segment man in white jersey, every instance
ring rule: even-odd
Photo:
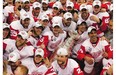
[[[27,13],[23,13],[22,15],[21,13],[20,20],[14,21],[10,24],[11,36],[12,39],[16,39],[16,37],[19,32],[20,31],[24,31],[22,30],[27,31],[31,28],[32,28],[33,25],[32,25],[34,21],[33,19],[33,22],[31,18]]]
[[[103,58],[110,59],[108,58],[113,58],[113,50],[111,48],[110,44],[105,40],[99,40],[101,39],[97,37],[97,33],[95,27],[91,26],[92,27],[89,27],[87,31],[88,31],[88,34],[90,38],[84,41],[77,53],[77,57],[78,59],[83,61],[84,59],[84,63],[85,65],[84,70],[85,74],[90,75],[90,74],[95,75],[99,75],[102,69],[102,60]]]
[[[36,45],[38,41],[42,36],[43,35],[41,35],[43,30],[43,26],[38,22],[37,21],[34,25],[34,27],[28,32],[30,36],[28,39],[28,43],[29,45],[33,45],[34,47],[38,46]]]
[[[44,29],[42,33],[43,34],[48,31],[50,31],[50,30],[49,26],[50,28],[49,19],[48,15],[45,14],[41,16],[41,21],[40,22],[42,25]]]
[[[26,66],[29,70],[28,74],[31,75],[56,75],[56,73],[54,71],[52,66],[47,66],[45,61],[47,60],[45,59],[44,58],[44,51],[40,48],[39,48],[35,50],[34,55],[32,58],[29,58],[21,60],[22,64]]]
[[[58,75],[84,75],[82,70],[80,68],[77,62],[72,59],[69,59],[68,56],[68,51],[64,48],[59,48],[57,51],[57,55],[56,59],[52,64],[53,67],[57,74]]]
[[[48,36],[50,37],[49,38],[51,37],[51,40],[50,38],[47,48],[48,46],[49,51],[50,51],[54,52],[64,41],[64,40],[66,37],[66,32],[62,30],[60,23],[56,22],[55,21],[52,25],[52,30],[48,32],[53,35]],[[49,34],[48,33],[48,35],[49,35]]]
[[[41,15],[40,13],[41,9],[41,4],[38,2],[34,2],[33,5],[32,12],[31,16],[32,16],[35,22],[39,20]]]
[[[28,46],[27,44],[27,40],[29,36],[27,32],[25,31],[20,31],[17,36],[17,39],[15,40],[8,39],[7,41],[7,39],[3,41],[6,45],[5,51],[6,51],[4,55],[7,56],[5,57],[8,58],[6,57],[10,54],[9,53],[13,52],[14,51],[19,52],[20,55],[22,59],[33,55],[33,53],[34,47],[32,46]],[[5,54],[9,54],[8,55],[5,55]]]
[[[72,20],[73,17],[71,13],[70,12],[66,12],[63,16],[62,26],[61,26],[63,30],[67,31],[68,32],[74,32],[76,28],[76,23],[73,21]]]
[[[100,30],[100,31],[104,32],[108,29],[108,25],[110,17],[108,13],[109,12],[102,12],[101,9],[102,11],[102,6],[101,1],[94,1],[93,4],[93,14],[97,16],[98,16],[98,17],[102,22],[100,26],[99,24]]]

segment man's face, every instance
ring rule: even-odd
[[[37,36],[39,36],[42,32],[42,28],[38,27],[34,27],[34,31]]]
[[[42,8],[45,12],[48,8],[48,4],[44,3],[42,3]]]
[[[53,33],[59,34],[60,33],[60,29],[62,29],[58,26],[56,26],[51,29],[53,29]]]
[[[72,19],[70,18],[66,19],[64,19],[64,21],[67,27],[68,26],[69,27],[71,23]]]
[[[81,12],[81,16],[83,19],[87,19],[88,17],[88,13],[87,9],[82,9]]]
[[[25,11],[29,11],[30,9],[30,4],[27,0],[23,5],[23,7]]]
[[[43,57],[39,55],[35,55],[37,56],[34,56],[34,59],[35,63],[40,63],[43,59]]]
[[[28,27],[30,23],[30,19],[29,18],[25,18],[27,19],[22,20],[22,24],[24,28],[28,28]]]
[[[57,55],[57,63],[60,65],[64,65],[66,62],[68,58],[69,57],[67,57],[63,55]]]
[[[97,31],[96,30],[92,30],[89,34],[90,39],[95,40],[97,37]]]
[[[17,47],[19,47],[25,44],[26,42],[26,40],[22,38],[22,36],[21,35],[17,35],[16,43]]]
[[[54,15],[57,15],[59,13],[59,9],[56,7],[54,7],[53,10]]]
[[[87,30],[86,27],[86,25],[82,24],[78,26],[78,29],[83,32]]]
[[[39,16],[40,10],[40,8],[38,7],[34,8],[36,9],[32,9],[34,10],[34,14],[35,16]]]
[[[96,5],[93,7],[93,11],[96,13],[99,13],[101,8],[99,7],[101,6]]]
[[[18,6],[18,10],[21,10],[22,8],[22,6],[23,2],[19,1],[18,2],[14,2],[16,3],[14,4]]]
[[[70,12],[74,9],[70,6],[68,6],[67,9],[68,12]]]
[[[49,21],[46,19],[42,21],[42,25],[45,27],[48,26]]]
[[[6,28],[4,28],[3,31],[3,38],[5,38],[9,35],[10,31],[10,29]]]

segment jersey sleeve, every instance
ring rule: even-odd
[[[85,49],[85,48],[82,44],[81,46],[77,53],[77,57],[80,61],[81,60],[85,57],[85,52],[86,54]]]
[[[105,52],[109,53],[108,54],[108,58],[113,58],[113,50],[110,44],[107,44],[109,43],[105,40],[101,43],[103,43],[103,45]]]
[[[76,61],[72,60],[71,63],[71,67],[73,70],[73,75],[84,75],[82,70],[80,69],[79,65]]]

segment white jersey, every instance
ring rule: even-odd
[[[42,30],[42,35],[46,34],[44,33],[50,31],[49,25],[48,27],[47,25],[43,31]]]
[[[30,10],[28,12],[23,9],[20,10],[20,15],[25,14],[23,13],[27,13],[30,17],[32,13],[32,7],[30,5]]]
[[[61,26],[64,31],[73,32],[76,30],[76,26],[77,26],[75,22],[73,21],[71,21],[71,23],[69,27],[67,26],[63,26],[63,24],[61,24]]]
[[[86,19],[88,20],[83,20],[80,13],[79,15],[79,19],[77,23],[78,24],[80,24],[84,21],[86,22],[88,26],[90,26],[94,24],[95,23],[97,22],[91,20],[90,17],[93,16],[97,16],[91,13],[89,13],[89,17]]]
[[[35,38],[36,37],[31,36],[27,39],[28,41],[31,45],[36,48],[37,47],[37,42],[38,42],[39,38]],[[40,38],[41,38],[41,37]]]
[[[45,15],[49,15],[48,16],[52,14],[52,9],[48,8],[49,9],[45,11],[41,10],[40,12],[41,16],[47,14]]]
[[[36,65],[34,62],[33,58],[28,58],[21,60],[22,64],[26,66],[29,70],[28,74],[30,75],[34,75],[32,74],[36,71],[37,72],[38,70],[38,74],[43,75],[45,75],[43,74],[47,71],[47,67],[43,64],[41,64],[37,66]]]
[[[84,53],[89,52],[90,55],[94,58],[95,62],[98,62],[104,57],[102,56],[103,52],[109,52],[111,57],[111,53],[110,52],[112,51],[111,47],[106,40],[102,40],[104,41],[100,40],[100,38],[99,38],[96,44],[92,44],[90,41],[90,39],[85,40],[82,45],[80,50],[79,51],[80,53]],[[79,53],[78,54],[79,56]],[[81,56],[80,55],[80,57],[81,57]]]
[[[18,21],[13,21],[10,25],[11,34],[11,38],[16,37],[19,32],[20,31],[24,31],[22,30],[27,31],[33,27],[34,20],[31,22],[30,23],[28,27],[29,28],[24,28],[20,22],[20,20],[16,20]]]
[[[61,68],[57,62],[57,60],[55,60],[52,64],[53,67],[57,74],[58,75],[83,75],[83,74],[80,68],[79,67],[78,63],[72,59],[68,59],[67,62],[67,64],[65,68],[63,69]]]
[[[10,52],[16,51],[20,54],[21,58],[26,58],[30,56],[33,56],[34,54],[34,47],[32,46],[25,46],[21,49],[20,50],[18,49],[17,48],[15,44],[17,42],[14,40],[6,40],[2,41],[6,44],[6,49],[5,50],[8,55],[10,54],[8,53],[12,53]],[[7,55],[6,57],[8,57]]]
[[[89,38],[88,33],[86,30],[84,33],[83,31],[82,35],[81,33],[78,39],[75,44],[77,45],[74,46],[73,53],[76,54],[77,54],[77,52],[80,48],[80,47],[85,40]]]
[[[14,13],[14,6],[13,5],[9,5],[5,7],[3,11],[5,17],[8,17],[9,15],[9,13]]]
[[[49,51],[53,51],[59,47],[64,41],[64,40],[66,37],[66,32],[64,30],[62,34],[61,32],[58,37],[54,36],[53,32],[51,31],[50,30],[48,35],[51,34],[49,37],[51,37],[51,40],[49,40],[48,45],[47,47]]]
[[[38,65],[35,64],[33,58],[27,58],[22,60],[21,59],[22,64],[26,66],[29,70],[28,75],[56,75],[56,74],[53,69],[53,67],[47,68],[45,64],[43,63],[41,63]]]

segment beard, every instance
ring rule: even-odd
[[[57,63],[62,66],[62,64],[63,66],[65,62],[58,60]]]

